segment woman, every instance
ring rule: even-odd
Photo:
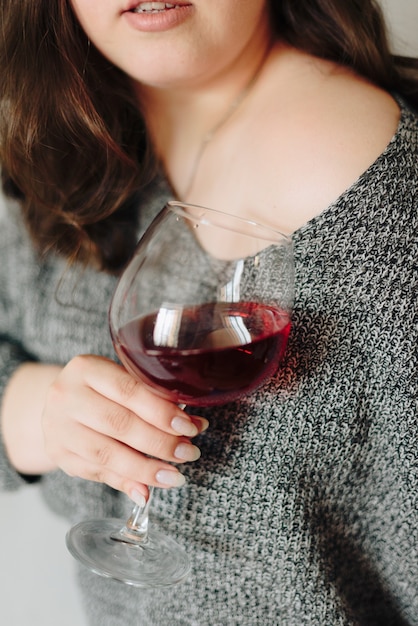
[[[203,0],[176,3],[82,0],[37,3],[21,0],[1,6],[1,160],[8,207],[2,226],[0,251],[2,431],[1,482],[8,490],[38,479],[50,506],[70,520],[127,514],[130,498],[140,503],[147,497],[147,484],[159,486],[153,506],[156,522],[189,551],[194,571],[181,586],[167,590],[136,590],[80,569],[79,574],[90,624],[206,624],[291,625],[417,624],[417,535],[416,374],[417,316],[410,297],[417,289],[417,211],[418,82],[416,62],[390,56],[381,14],[373,1]],[[296,264],[296,299],[292,333],[285,362],[274,379],[253,395],[236,403],[194,415],[154,396],[115,363],[107,328],[107,309],[117,275],[131,254],[139,234],[171,196],[263,221],[293,236]]]

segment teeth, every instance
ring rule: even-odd
[[[154,13],[168,9],[171,9],[175,7],[175,5],[170,3],[162,2],[143,2],[133,10],[133,12],[140,13]]]

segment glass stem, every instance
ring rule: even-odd
[[[148,532],[149,510],[150,505],[154,489],[154,487],[149,487],[149,496],[145,506],[135,505],[129,518],[124,527],[120,529],[117,533],[112,533],[111,538],[121,542],[136,545],[145,544],[148,539]]]

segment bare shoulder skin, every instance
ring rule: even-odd
[[[398,105],[390,95],[347,70],[291,49],[278,47],[272,53],[253,90],[227,124],[218,133],[207,147],[200,163],[193,188],[186,200],[242,214],[270,223],[290,234],[325,209],[345,191],[376,159],[384,150],[396,131],[400,114]]]

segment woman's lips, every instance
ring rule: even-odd
[[[130,25],[137,30],[148,32],[157,32],[167,30],[180,24],[186,20],[191,14],[193,10],[193,5],[189,2],[178,2],[174,3],[160,2],[139,2],[131,2],[127,9],[124,10],[123,13]]]

